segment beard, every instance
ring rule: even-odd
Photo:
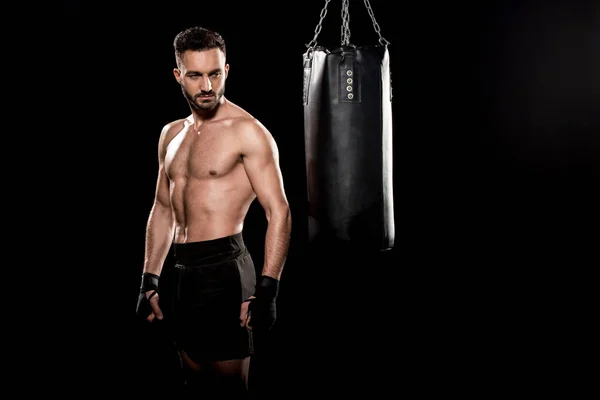
[[[222,97],[224,96],[225,86],[224,86],[216,93],[212,91],[208,92],[201,92],[195,95],[193,95],[186,90],[183,85],[181,85],[182,91],[184,96],[192,108],[197,111],[210,111],[214,110],[219,103]],[[212,95],[213,97],[209,99],[200,99],[204,95]]]

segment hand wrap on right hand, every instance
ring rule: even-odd
[[[142,276],[142,280],[136,308],[136,313],[140,318],[145,319],[153,312],[149,299],[157,293],[158,289],[159,280],[159,276],[155,274],[145,272]],[[154,291],[147,298],[146,294],[149,291]]]

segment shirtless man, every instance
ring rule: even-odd
[[[226,62],[225,42],[218,33],[199,27],[193,27],[179,33],[174,40],[176,63],[174,74],[191,109],[191,116],[167,124],[161,132],[158,144],[158,176],[154,202],[147,222],[145,257],[137,313],[151,322],[164,317],[158,292],[158,281],[168,252],[173,244],[176,260],[172,307],[175,340],[186,377],[196,376],[199,388],[205,393],[208,383],[215,384],[220,397],[227,398],[231,390],[237,388],[243,397],[247,395],[249,363],[253,350],[253,336],[270,329],[275,320],[275,303],[282,271],[287,255],[291,231],[291,217],[280,170],[276,143],[268,130],[250,114],[225,98],[224,93],[229,66]],[[256,198],[264,209],[268,223],[265,236],[264,264],[258,275],[242,237],[245,217],[251,204]],[[194,379],[186,378],[186,385],[193,386]]]

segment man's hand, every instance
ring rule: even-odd
[[[241,303],[240,312],[240,325],[241,327],[245,327],[250,330],[252,330],[252,328],[249,324],[251,316],[250,317],[249,308],[250,302],[256,297],[252,296],[245,300]]]
[[[144,318],[148,321],[151,322],[156,319],[163,320],[163,313],[159,306],[158,283],[159,276],[149,273],[144,273],[142,279],[137,305],[136,312],[139,317]]]
[[[151,307],[151,311],[150,315],[146,319],[151,323],[156,317],[159,321],[163,319],[163,315],[162,311],[159,306],[159,297],[158,292],[154,291],[149,291],[145,293],[145,294],[148,301]]]
[[[265,275],[263,275],[259,278],[254,296],[249,299],[247,308],[249,317],[247,320],[246,325],[251,329],[255,328],[262,331],[269,331],[273,326],[277,317],[276,307],[276,303],[279,287],[279,280]]]

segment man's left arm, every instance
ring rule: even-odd
[[[251,301],[247,303],[250,317],[245,323],[251,329],[256,328],[270,330],[276,319],[276,300],[279,289],[279,283],[288,252],[291,234],[291,215],[283,183],[279,162],[278,149],[274,139],[268,130],[257,120],[243,121],[241,140],[241,152],[246,173],[261,205],[265,212],[268,223],[265,240],[264,262],[261,274],[257,281],[255,292]],[[243,321],[244,307],[242,304],[241,318]]]
[[[265,243],[264,262],[261,275],[270,277],[279,280],[287,257],[291,234],[292,219],[280,169],[278,148],[274,139],[268,130],[259,122],[255,120],[243,122],[243,133],[241,137],[241,151],[245,169],[258,200],[265,212],[268,223],[266,232]]]

